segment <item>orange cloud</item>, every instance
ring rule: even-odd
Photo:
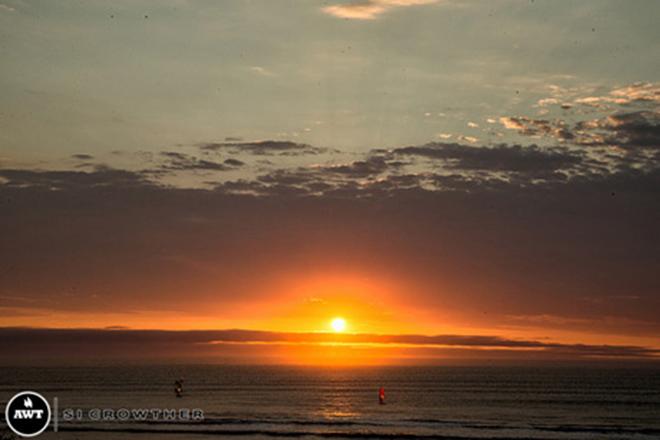
[[[337,5],[333,5],[323,8],[323,12],[341,18],[363,20],[369,20],[374,19],[378,16],[394,8],[436,3],[439,0],[367,0],[363,1],[357,1],[346,4]]]

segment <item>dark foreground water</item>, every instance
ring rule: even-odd
[[[442,367],[322,368],[209,366],[159,367],[4,368],[0,368],[0,399],[3,408],[13,393],[27,389],[40,392],[53,403],[58,398],[58,433],[53,432],[53,426],[38,438],[93,439],[172,439],[221,437],[266,438],[277,436],[304,438],[384,438],[529,439],[625,439],[648,440],[660,438],[660,370],[651,369]],[[89,409],[198,408],[204,411],[204,421],[177,421],[147,420],[102,422],[88,419]],[[184,397],[175,398],[174,379],[184,378]],[[83,416],[83,420],[74,422],[63,420],[65,410]],[[378,405],[378,389],[385,386],[387,401],[386,405]]]

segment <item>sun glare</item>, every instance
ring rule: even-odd
[[[332,329],[336,332],[343,332],[346,328],[346,322],[343,318],[339,317],[336,317],[338,318],[334,318],[331,322],[331,325]]]

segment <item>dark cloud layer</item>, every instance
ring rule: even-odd
[[[380,173],[382,161],[376,160],[376,178],[360,181],[320,166],[309,172],[280,170],[256,180],[235,180],[207,189],[188,189],[158,185],[138,172],[101,168],[88,172],[19,170],[0,170],[0,284],[4,298],[0,303],[4,313],[48,314],[49,310],[86,312],[104,310],[126,311],[150,309],[195,313],[206,309],[219,316],[230,316],[233,304],[267,295],[280,273],[355,272],[415,283],[410,300],[431,313],[449,308],[463,311],[477,321],[501,322],[505,315],[534,316],[545,314],[576,318],[592,323],[587,331],[656,336],[660,330],[660,304],[657,300],[660,209],[660,172],[626,168],[607,174],[587,174],[530,185],[512,179],[454,174]],[[606,298],[632,296],[636,299],[613,303]],[[586,297],[604,300],[581,301]]]
[[[149,186],[153,185],[144,178],[140,173],[103,167],[98,167],[94,172],[72,171],[53,171],[6,169],[0,169],[0,177],[5,178],[4,188],[17,187],[64,190],[85,188],[106,187],[115,189],[128,187]]]
[[[615,112],[601,118],[582,120],[572,125],[560,119],[550,120],[535,119],[524,117],[506,117],[500,118],[500,122],[508,129],[516,130],[520,135],[538,137],[548,137],[564,144],[573,144],[577,146],[592,147],[613,146],[628,150],[660,149],[660,112],[644,110],[631,112]]]
[[[389,163],[385,158],[378,156],[372,156],[363,160],[357,161],[347,164],[326,166],[320,168],[320,171],[330,174],[337,174],[357,178],[367,177],[380,174],[389,169],[392,169],[400,166],[400,163],[390,161]]]
[[[579,153],[563,148],[552,148],[542,149],[535,145],[524,147],[520,145],[497,145],[493,147],[474,147],[451,143],[432,143],[421,146],[414,146],[399,148],[393,150],[394,155],[411,156],[418,156],[433,159],[449,160],[451,168],[468,170],[505,171],[525,173],[533,173],[541,171],[552,171],[572,168],[581,163],[583,159]]]
[[[23,359],[48,358],[59,353],[72,353],[70,360],[82,357],[99,357],[103,359],[148,358],[155,356],[173,358],[221,357],[226,352],[225,345],[260,343],[265,344],[315,344],[334,343],[357,344],[378,344],[384,347],[402,346],[424,348],[427,355],[437,348],[445,355],[453,350],[466,357],[480,357],[495,350],[513,359],[524,359],[530,352],[538,359],[660,359],[660,350],[639,346],[613,345],[565,344],[533,340],[518,340],[486,335],[385,335],[363,334],[297,333],[244,330],[165,331],[159,330],[101,329],[56,329],[0,328],[0,361],[17,362],[12,347],[21,346]]]
[[[80,154],[75,154],[71,156],[72,158],[80,160],[90,160],[94,158],[92,155],[88,154],[78,153]]]
[[[604,121],[600,122],[599,127],[605,130],[607,134],[604,139],[604,143],[621,146],[629,148],[647,148],[660,149],[660,112],[642,111],[630,113],[617,113],[610,116]]]
[[[243,162],[232,159],[228,159],[221,163],[204,159],[200,159],[180,152],[162,152],[161,156],[165,158],[167,162],[161,168],[162,170],[181,171],[193,171],[197,170],[206,171],[227,171],[239,166],[243,166]]]
[[[329,193],[357,187],[357,180],[367,179],[372,181],[377,177],[389,171],[397,171],[402,164],[378,155],[374,155],[362,160],[342,164],[305,167],[298,167],[290,169],[277,169],[257,177],[257,183],[262,186],[251,187],[259,193],[265,192],[272,194],[272,190],[281,194],[287,193],[292,194],[309,195]],[[218,189],[229,189],[227,185],[220,185]]]
[[[288,141],[263,140],[265,141],[245,142],[237,142],[207,143],[199,146],[202,150],[209,151],[230,151],[236,153],[246,153],[256,155],[297,155],[318,154],[327,150],[306,144],[297,143]]]
[[[195,148],[146,155],[132,171],[88,164],[89,172],[0,168],[0,316],[33,316],[37,322],[53,313],[141,313],[146,310],[184,315],[204,313],[223,320],[233,317],[233,308],[268,300],[283,274],[295,279],[318,273],[359,275],[402,286],[412,306],[441,322],[447,309],[482,328],[517,326],[608,335],[656,338],[660,333],[659,262],[660,236],[660,123],[655,88],[641,85],[584,100],[599,113],[579,113],[584,105],[576,100],[562,103],[561,117],[501,117],[502,126],[534,140],[534,144],[467,145],[437,142],[347,153],[290,141],[244,141],[237,139],[199,145]],[[478,349],[537,350],[555,356],[591,357],[595,356],[650,357],[658,353],[644,347],[554,344],[538,340],[517,341],[489,336],[368,336],[384,343]],[[277,333],[218,332],[170,334],[175,342],[207,347],[244,341],[287,342],[300,336]],[[68,337],[108,342],[139,337],[163,345],[166,333],[60,333],[29,333],[30,342]],[[204,176],[206,188],[185,188],[176,185],[187,176]],[[3,334],[22,339],[20,330],[6,330]],[[311,155],[316,163],[288,158]],[[95,159],[82,153],[72,157],[80,161]]]

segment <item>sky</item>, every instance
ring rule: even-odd
[[[660,235],[660,39],[658,2],[505,0],[223,1],[183,0],[105,2],[0,0],[0,326],[0,345],[22,337],[34,356],[56,356],[41,342],[76,340],[82,357],[95,353],[90,340],[125,351],[122,340],[139,336],[141,352],[166,357],[165,340],[172,340],[177,352],[206,359],[312,363],[441,362],[448,358],[653,359],[660,357]],[[346,334],[333,334],[329,323],[337,316],[347,320]]]

